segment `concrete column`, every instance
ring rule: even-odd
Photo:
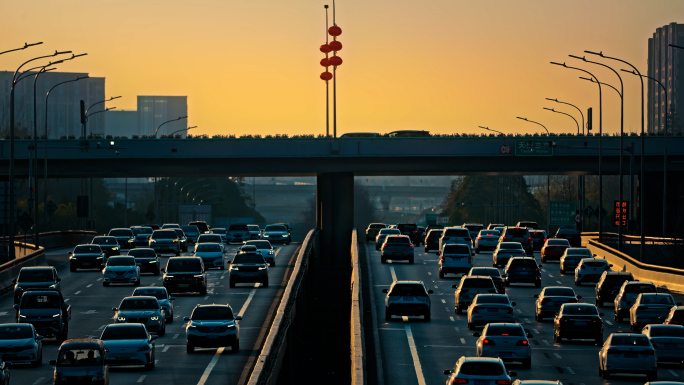
[[[646,236],[662,236],[663,206],[663,172],[652,171],[645,174],[647,182],[643,187],[645,206],[644,220]],[[668,236],[676,236],[681,237],[682,223],[680,218],[684,217],[684,173],[675,171],[668,171],[668,182],[667,203],[668,211],[667,215],[668,229]],[[636,224],[638,231],[640,235],[640,209],[638,205],[642,191],[641,179],[637,176],[636,217]]]
[[[320,230],[320,251],[318,258],[319,266],[341,266],[348,267],[349,263],[351,243],[351,234],[354,224],[354,173],[342,172],[337,173],[325,173],[317,175],[317,210],[316,214],[317,226]]]

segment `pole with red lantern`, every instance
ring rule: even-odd
[[[340,27],[337,26],[335,17],[336,13],[335,5],[335,1],[333,0],[333,26],[328,29],[328,33],[333,37],[333,41],[328,44],[328,45],[333,52],[333,56],[328,60],[333,67],[333,133],[334,131],[333,137],[336,138],[336,81],[336,68],[342,64],[342,59],[337,55],[337,51],[342,50],[342,45],[338,40],[337,42],[337,37],[341,35],[342,31]]]
[[[321,78],[326,81],[326,137],[330,136],[329,135],[329,81],[332,76],[333,75],[328,72],[328,68],[330,64],[328,60],[328,55],[330,51],[330,47],[328,45],[328,10],[329,6],[326,4],[324,6],[326,14],[326,30],[325,34],[326,38],[326,44],[323,46],[321,46],[321,51],[325,53],[326,57],[321,60],[320,64],[326,68],[326,72],[321,74]]]

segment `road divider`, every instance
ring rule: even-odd
[[[365,351],[363,321],[363,288],[359,263],[359,253],[357,235],[357,229],[352,230],[351,253],[351,262],[352,266],[351,283],[351,317],[350,321],[351,337],[351,383],[354,385],[364,385],[366,382],[366,372]]]

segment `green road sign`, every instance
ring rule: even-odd
[[[515,155],[518,156],[552,156],[553,152],[552,141],[549,139],[520,139],[516,140]]]
[[[437,223],[437,219],[439,218],[439,214],[425,214],[425,221],[427,225],[433,224],[433,225]]]
[[[576,205],[576,201],[549,201],[550,219],[550,225],[571,226],[575,225]]]

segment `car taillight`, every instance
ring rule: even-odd
[[[530,237],[528,237],[528,242],[531,242],[532,240],[532,238]]]
[[[529,344],[530,343],[526,340],[521,340],[516,343],[516,346],[528,346]]]
[[[585,269],[585,267],[586,266],[582,265],[581,264],[580,269]]]
[[[504,235],[503,240],[506,241],[507,237],[505,236]]]
[[[561,322],[565,322],[569,321],[569,320],[563,317],[558,318],[558,321]]]
[[[477,240],[481,240],[483,238],[479,237],[478,236]]]
[[[473,314],[478,313],[479,313],[479,309],[475,308],[473,308],[472,312]]]
[[[545,298],[543,299],[542,299],[541,303],[543,304],[551,301],[550,300],[550,299]]]
[[[547,240],[545,237],[543,240],[544,244]]]
[[[385,247],[387,244],[388,243],[383,243],[382,247]]]
[[[440,255],[440,262],[444,262],[445,260],[445,259],[444,255]]]
[[[481,342],[485,345],[495,345],[495,342],[492,340],[485,339]]]
[[[468,380],[464,379],[453,378],[451,382],[453,384],[467,384],[468,382]]]
[[[590,322],[593,323],[600,323],[601,321],[601,319],[594,318],[593,320],[592,318]],[[576,300],[575,302],[577,302]]]
[[[418,233],[418,230],[413,230],[413,233]]]
[[[671,320],[667,321],[667,324],[678,324],[676,325],[680,324],[680,322],[675,320]]]
[[[414,246],[412,243],[408,245],[411,247],[415,247]]]
[[[523,251],[522,250],[521,255],[525,255],[524,256],[527,254],[525,253],[527,252]]]
[[[510,385],[512,384],[511,380],[497,380],[495,383],[495,384],[500,385]]]
[[[513,308],[509,308],[508,310],[508,314],[514,314],[514,312]]]

